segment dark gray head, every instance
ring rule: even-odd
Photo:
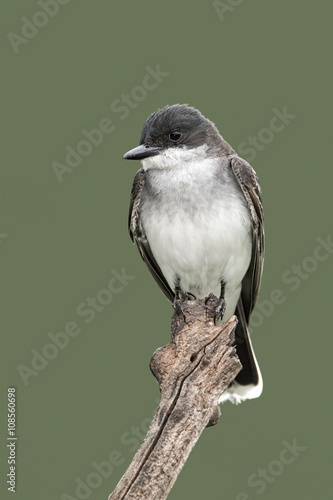
[[[175,149],[173,148],[190,150],[202,146],[206,145],[208,154],[217,155],[230,154],[234,152],[227,142],[222,138],[214,124],[203,116],[197,109],[184,105],[175,104],[177,105],[166,106],[151,114],[144,125],[141,135],[140,145],[124,155],[124,159],[142,159],[160,154],[167,150]]]

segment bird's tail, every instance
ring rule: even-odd
[[[228,400],[235,404],[238,404],[247,399],[253,399],[258,397],[261,395],[263,388],[263,381],[259,366],[254,353],[242,304],[242,301],[240,300],[236,309],[235,313],[238,319],[238,322],[235,333],[235,342],[237,354],[241,362],[243,367],[235,379],[225,391],[222,395],[219,401],[221,403]]]

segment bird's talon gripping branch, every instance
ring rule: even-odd
[[[214,319],[214,324],[216,324],[219,319],[223,320],[224,312],[225,314],[226,304],[224,298],[223,298],[218,299],[218,303],[215,310]]]
[[[182,300],[179,298],[175,298],[173,304],[172,304],[175,311],[177,315],[182,317],[184,322],[186,323],[186,318],[182,305]]]
[[[207,306],[208,302],[212,303],[213,307],[215,307],[214,320],[214,324],[216,324],[219,319],[223,320],[223,318],[226,308],[226,303],[223,295],[219,298],[218,298],[212,293],[210,293],[205,299],[205,305]]]
[[[210,293],[205,299],[205,304],[206,306],[209,301],[211,301],[212,302],[218,300],[216,296],[212,293]]]

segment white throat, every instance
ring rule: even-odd
[[[155,169],[175,169],[184,166],[188,168],[189,164],[200,164],[201,168],[203,167],[203,162],[212,160],[212,158],[208,156],[207,152],[208,146],[205,144],[196,148],[189,149],[185,147],[183,148],[168,148],[156,156],[149,157],[142,160],[142,163],[144,170]]]

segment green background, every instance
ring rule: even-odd
[[[331,114],[328,109],[331,96],[329,38],[331,14],[325,2],[263,0],[225,3],[230,8],[219,16],[212,2],[147,2],[71,1],[59,7],[59,12],[15,53],[7,33],[21,34],[24,16],[30,20],[41,8],[36,1],[6,3],[2,19],[3,82],[1,194],[1,389],[1,498],[12,498],[6,490],[6,392],[9,385],[17,388],[18,444],[17,499],[28,500],[75,498],[76,479],[85,480],[95,470],[92,463],[109,460],[110,453],[118,465],[86,498],[106,500],[131,461],[138,427],[146,425],[156,406],[160,391],[147,366],[154,349],[169,342],[172,308],[158,289],[127,235],[127,216],[131,184],[139,163],[122,161],[122,154],[138,144],[142,125],[150,113],[166,104],[189,103],[215,122],[223,136],[235,148],[268,127],[275,109],[297,115],[250,160],[262,183],[266,225],[266,261],[259,300],[260,306],[252,339],[265,380],[262,398],[238,405],[224,404],[220,424],[204,431],[171,492],[169,499],[299,499],[328,498],[331,494],[330,451],[330,389],[328,375],[332,349],[331,320],[332,255],[322,262],[312,260],[320,236],[325,240],[332,234],[332,175],[330,158]],[[76,147],[83,138],[82,129],[95,129],[103,118],[112,119],[115,129],[59,183],[51,164],[55,161],[65,164],[66,146]],[[57,333],[70,321],[76,321],[82,331],[42,370],[29,377],[25,386],[17,368],[20,364],[31,367],[31,348],[40,352],[49,341],[48,332]],[[134,278],[89,324],[75,312],[78,305],[107,286],[113,270],[123,270]],[[125,120],[109,106],[141,84],[148,70],[157,66],[169,75],[131,110]],[[261,494],[247,482],[260,468],[279,471]],[[286,441],[307,448],[289,465],[275,465]],[[299,281],[296,291],[282,277],[296,265],[312,267]],[[284,302],[274,306],[267,302],[275,289],[281,290]]]

